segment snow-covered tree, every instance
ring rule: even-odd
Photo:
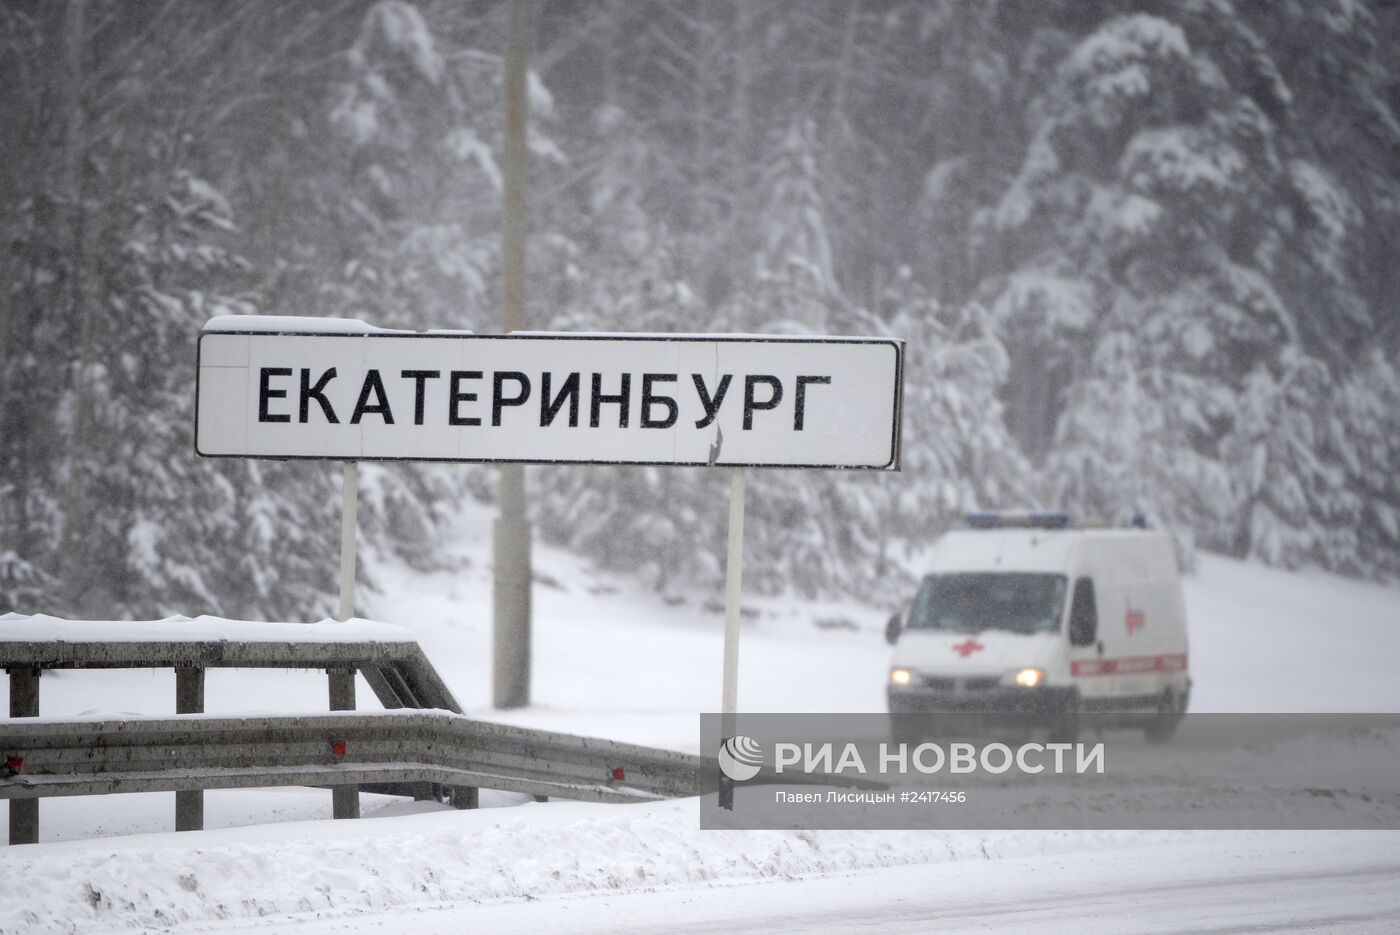
[[[1011,425],[1032,457],[1042,458],[1066,506],[1117,516],[1143,509],[1210,544],[1280,560],[1326,562],[1346,496],[1320,493],[1340,476],[1311,431],[1321,388],[1315,376],[1337,344],[1329,337],[1366,319],[1347,257],[1363,231],[1364,216],[1338,173],[1320,162],[1295,96],[1257,21],[1227,5],[1187,3],[1105,16],[1072,43],[1026,109],[1033,122],[1020,165],[997,199],[977,211],[973,227],[976,243],[999,250],[1008,269],[985,278],[982,291],[998,315],[1012,358]],[[1240,455],[1268,424],[1278,431],[1268,442],[1270,468],[1233,482]],[[1284,525],[1307,540],[1284,544]],[[1296,484],[1317,490],[1314,495],[1284,493]],[[1276,513],[1258,505],[1272,496]]]
[[[1318,431],[1322,451],[1341,465],[1345,475],[1344,493],[1355,500],[1351,522],[1339,531],[1346,537],[1325,564],[1350,573],[1384,576],[1393,579],[1400,577],[1400,474],[1395,470],[1400,461],[1400,368],[1395,357],[1376,347],[1366,352],[1339,380],[1335,381]]]
[[[1236,507],[1233,513],[1236,552],[1284,565],[1322,564],[1337,567],[1354,561],[1356,549],[1353,541],[1359,519],[1359,497],[1347,487],[1344,465],[1328,457],[1324,423],[1328,374],[1325,365],[1288,346],[1279,356],[1279,373],[1261,365],[1249,375],[1236,401],[1234,425],[1222,448],[1233,475]]]
[[[874,592],[960,509],[1042,503],[1121,519],[1141,510],[1208,548],[1365,574],[1396,574],[1395,361],[1400,358],[1399,152],[1400,11],[1376,0],[1118,2],[1106,0],[642,4],[536,5],[531,85],[530,326],[580,330],[809,331],[890,334],[909,341],[904,472],[891,476],[756,471],[750,482],[751,582],[761,588]],[[192,4],[12,0],[0,11],[0,600],[21,609],[217,610],[303,616],[329,605],[335,476],[309,465],[194,461],[186,435],[193,329],[215,310],[357,316],[388,325],[490,329],[496,324],[504,7],[439,0]],[[704,470],[536,468],[532,473],[539,529],[607,565],[639,569],[664,590],[681,574],[716,582],[723,552],[724,475]],[[367,551],[431,564],[443,517],[461,497],[491,497],[489,469],[382,467],[363,472]]]

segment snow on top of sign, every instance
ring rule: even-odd
[[[203,332],[226,333],[271,332],[328,334],[411,334],[416,332],[407,330],[382,328],[357,319],[329,317],[262,315],[220,315],[210,319],[203,327]],[[427,333],[459,334],[471,332],[432,331]]]
[[[315,623],[268,622],[233,620],[203,615],[195,618],[175,616],[153,621],[72,620],[40,614],[30,616],[11,613],[0,617],[0,642],[36,642],[58,640],[72,643],[87,642],[203,642],[221,640],[251,642],[415,642],[415,635],[404,627],[356,618],[343,622],[328,619]]]
[[[203,327],[204,332],[225,333],[272,332],[326,334],[414,334],[447,336],[473,334],[470,330],[436,328],[419,331],[383,328],[357,319],[325,317],[264,315],[221,315],[210,319]],[[565,332],[520,330],[509,332],[510,336],[548,338],[569,337],[603,339],[648,340],[742,340],[803,342],[808,341],[869,343],[873,340],[903,341],[894,337],[840,336],[814,334],[650,332],[605,332],[575,331]]]
[[[873,341],[888,341],[892,343],[903,343],[903,339],[890,337],[852,336],[839,336],[816,334],[738,333],[642,332],[597,332],[581,331],[559,332],[525,330],[510,332],[510,336],[551,338],[564,337],[661,341],[672,340],[717,340],[726,341],[735,340],[772,342],[776,341],[807,342],[813,341],[869,343]]]

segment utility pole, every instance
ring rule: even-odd
[[[498,708],[520,708],[530,703],[531,607],[531,535],[526,516],[525,472],[522,464],[501,465],[499,486],[500,514],[494,525],[493,705]],[[526,259],[526,212],[528,100],[527,75],[528,0],[511,0],[505,69],[506,113],[503,171],[502,254],[503,333],[522,329],[524,324]]]
[[[63,168],[72,234],[69,283],[71,304],[77,321],[79,354],[73,378],[73,422],[70,434],[64,504],[60,538],[60,578],[69,613],[78,616],[79,596],[76,530],[85,511],[83,468],[91,390],[90,365],[92,341],[91,311],[85,298],[85,211],[82,180],[83,112],[82,96],[85,0],[69,0],[65,15],[65,67],[68,97],[63,159]]]

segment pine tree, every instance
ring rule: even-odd
[[[1356,516],[1327,542],[1327,559],[1319,563],[1351,573],[1383,576],[1393,580],[1400,576],[1400,479],[1394,467],[1400,463],[1400,369],[1394,357],[1377,348],[1365,353],[1353,368],[1333,384],[1319,430],[1322,456],[1331,455],[1345,472],[1346,484],[1342,491],[1355,498]]]

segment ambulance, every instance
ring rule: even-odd
[[[1080,713],[1128,714],[1124,721],[1144,726],[1149,741],[1169,741],[1190,699],[1186,611],[1171,537],[1136,520],[1131,528],[1107,528],[1076,522],[1066,513],[969,513],[964,526],[945,535],[933,546],[926,573],[910,603],[888,621],[887,640],[895,646],[889,674],[888,703],[890,713],[961,712],[1032,714],[1061,736],[1077,736]],[[1095,714],[1095,724],[1111,723],[1113,718]]]

